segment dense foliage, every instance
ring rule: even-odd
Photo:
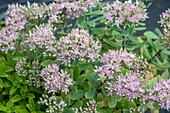
[[[151,4],[151,2],[146,6],[143,1],[139,0],[134,1],[130,0],[123,2],[117,0],[112,3],[105,6],[101,5],[100,1],[96,0],[56,0],[49,4],[38,5],[37,3],[30,4],[28,1],[27,6],[16,4],[9,5],[4,22],[0,22],[0,100],[0,111],[6,113],[41,113],[45,112],[56,113],[132,113],[144,113],[149,108],[155,113],[157,113],[160,108],[170,110],[170,90],[169,67],[170,69],[169,59],[170,51],[168,50],[170,46],[170,8],[161,14],[159,22],[163,28],[163,32],[156,28],[155,31],[146,31],[143,36],[135,36],[135,33],[146,29],[144,21],[149,19],[147,9]],[[68,24],[70,19],[74,22]]]

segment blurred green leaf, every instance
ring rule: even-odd
[[[89,99],[93,98],[95,96],[96,90],[94,89],[90,90],[89,91],[85,93],[85,97]]]

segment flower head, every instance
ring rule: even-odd
[[[123,4],[121,1],[117,0],[112,3],[114,4],[107,4],[107,12],[104,14],[106,19],[109,20],[105,23],[107,24],[108,23],[113,23],[114,21],[114,25],[118,25],[116,26],[122,25],[126,23],[128,21],[133,23],[138,22],[142,20],[146,20],[144,19],[148,18],[146,11],[148,9],[145,9],[146,6],[142,3],[138,4],[138,2],[135,3],[137,4],[133,4],[131,0],[127,1],[126,0]]]
[[[49,107],[46,109],[46,112],[52,113],[56,113],[57,112],[61,113],[65,110],[63,109],[68,105],[65,103],[66,102],[61,99],[60,102],[56,102],[59,100],[56,96],[51,96],[49,97],[48,95],[44,94],[43,94],[41,99],[40,97],[40,101],[39,104],[45,105]]]
[[[168,50],[170,47],[170,9],[166,10],[166,11],[161,14],[163,15],[160,15],[160,21],[157,22],[161,24],[161,27],[163,27],[163,34],[161,34],[160,38],[160,42],[163,43],[163,47],[162,45],[163,48],[167,47]]]
[[[99,54],[101,47],[100,45],[99,47],[99,41],[97,40],[98,41],[93,40],[93,39],[86,30],[73,29],[68,35],[69,36],[65,36],[61,37],[57,43],[58,50],[57,57],[59,60],[66,64],[70,64],[71,59],[72,60],[75,60],[76,58],[81,59],[86,58],[90,58],[90,60],[95,61],[95,58],[98,58],[99,56],[98,52]]]
[[[72,83],[73,79],[71,78],[70,77],[70,73],[69,75],[66,71],[60,70],[58,65],[54,64],[50,65],[49,65],[43,69],[40,75],[43,79],[45,81],[44,83],[44,87],[47,91],[48,89],[48,93],[54,93],[59,91],[64,92],[67,94],[69,91],[68,87],[73,84]]]

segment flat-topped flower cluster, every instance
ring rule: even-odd
[[[149,14],[145,11],[147,11],[146,6],[144,4],[137,2],[135,3],[137,4],[132,3],[132,1],[130,0],[124,2],[124,3],[120,1],[116,0],[115,2],[114,0],[112,4],[110,4],[108,3],[106,8],[107,10],[108,11],[104,14],[107,20],[109,20],[105,23],[107,24],[108,22],[108,24],[113,23],[118,26],[127,24],[128,21],[133,23],[138,22],[142,20],[144,20],[149,17],[146,15]]]

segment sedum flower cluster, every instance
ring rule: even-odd
[[[49,22],[51,23],[52,22],[60,22],[65,15],[66,13],[68,19],[69,18],[74,18],[79,16],[77,15],[83,15],[83,13],[88,12],[88,6],[91,7],[95,7],[95,6],[98,2],[100,0],[78,0],[80,1],[73,0],[69,1],[71,0],[57,0],[57,1],[52,3],[48,5],[48,7],[51,13],[50,14]]]
[[[142,3],[136,2],[136,4],[133,4],[131,0],[127,1],[126,0],[123,4],[121,1],[117,0],[115,2],[114,0],[112,4],[109,4],[108,2],[106,9],[107,7],[107,12],[104,14],[106,19],[109,20],[105,23],[107,24],[108,23],[115,23],[113,24],[118,26],[122,25],[125,25],[128,21],[133,23],[138,22],[142,20],[144,20],[149,17],[146,15],[149,14],[145,11],[147,11],[146,6]]]
[[[8,6],[8,10],[6,14],[5,23],[6,28],[5,26],[0,32],[0,50],[3,51],[7,52],[7,51],[15,49],[18,41],[21,40],[20,42],[23,43],[23,38],[20,39],[21,34],[26,34],[20,31],[23,29],[25,29],[25,26],[29,24],[36,19],[38,20],[37,22],[37,24],[39,20],[37,19],[41,18],[45,18],[47,16],[45,8],[45,5],[42,5],[40,6],[36,3],[30,6],[30,4],[28,1],[28,8],[25,6],[17,4],[13,4]],[[25,37],[24,40],[25,42]]]
[[[45,105],[49,107],[46,109],[46,112],[49,113],[55,113],[56,112],[63,113],[64,109],[65,106],[66,108],[67,103],[66,105],[65,101],[61,100],[58,104],[57,101],[57,97],[53,96],[49,97],[48,95],[44,94],[42,94],[42,98],[40,98],[40,100],[39,104]]]
[[[90,61],[95,61],[95,58],[98,58],[101,47],[98,40],[96,41],[92,39],[94,38],[90,36],[88,32],[88,31],[81,29],[83,30],[76,29],[74,29],[66,36],[61,37],[57,43],[57,51],[58,49],[57,55],[57,59],[61,61],[65,64],[70,64],[71,60],[73,60],[78,59],[83,60],[83,58],[90,58],[89,62]]]
[[[97,108],[97,106],[98,102],[97,102],[93,99],[93,100],[88,101],[90,102],[86,102],[86,107],[82,108],[81,106],[79,109],[78,111],[78,108],[72,108],[75,112],[76,113],[98,113]]]
[[[55,38],[57,38],[54,35],[53,30],[54,32],[53,26],[49,24],[40,24],[38,27],[36,24],[35,29],[34,27],[32,31],[29,31],[28,38],[23,42],[25,43],[29,44],[27,45],[32,49],[30,50],[34,50],[38,47],[43,49],[44,48],[46,52],[50,51],[51,52],[55,52],[56,50],[55,46],[54,45],[56,42]]]
[[[155,103],[159,103],[160,107],[166,109],[170,109],[170,97],[169,99],[170,93],[170,79],[164,80],[166,79],[161,79],[160,81],[156,82],[156,84],[152,87],[151,81],[148,81],[144,79],[144,78],[140,76],[140,73],[130,71],[128,74],[128,71],[125,75],[121,74],[120,74],[116,77],[116,81],[107,82],[108,86],[108,87],[105,88],[108,90],[110,96],[111,95],[116,94],[120,96],[124,96],[128,98],[131,102],[132,101],[135,99],[140,98],[140,101],[144,104],[149,104],[149,107],[153,107],[154,102]]]
[[[15,68],[17,76],[18,75],[26,78],[26,79],[30,86],[31,85],[36,86],[36,87],[40,87],[40,78],[39,76],[41,67],[38,60],[34,60],[32,63],[28,63],[26,60],[28,59],[24,58],[18,61],[17,62]]]
[[[161,27],[163,27],[163,35],[161,35],[160,42],[162,42],[164,44],[163,47],[163,48],[167,47],[167,49],[170,49],[170,9],[167,9],[166,11],[161,14],[163,15],[160,15],[160,21],[157,22],[161,24]]]
[[[54,93],[59,91],[64,92],[67,94],[69,91],[68,87],[71,85],[73,85],[72,83],[73,79],[71,77],[70,79],[70,74],[69,74],[65,71],[64,70],[60,70],[59,66],[55,64],[51,64],[53,65],[49,65],[42,70],[40,75],[43,79],[45,81],[44,86],[45,90],[48,90],[48,93],[53,93],[54,95]]]
[[[114,78],[116,72],[118,72],[122,71],[123,68],[125,68],[136,71],[139,73],[141,73],[141,75],[147,73],[147,68],[148,70],[149,66],[147,66],[147,62],[145,59],[143,62],[143,58],[142,56],[136,57],[136,55],[132,53],[128,53],[125,49],[124,51],[121,47],[120,51],[110,50],[106,53],[103,54],[103,56],[100,56],[99,61],[103,62],[105,65],[100,66],[93,70],[96,72],[97,72],[100,79],[100,80],[104,81],[106,78],[110,79]]]

